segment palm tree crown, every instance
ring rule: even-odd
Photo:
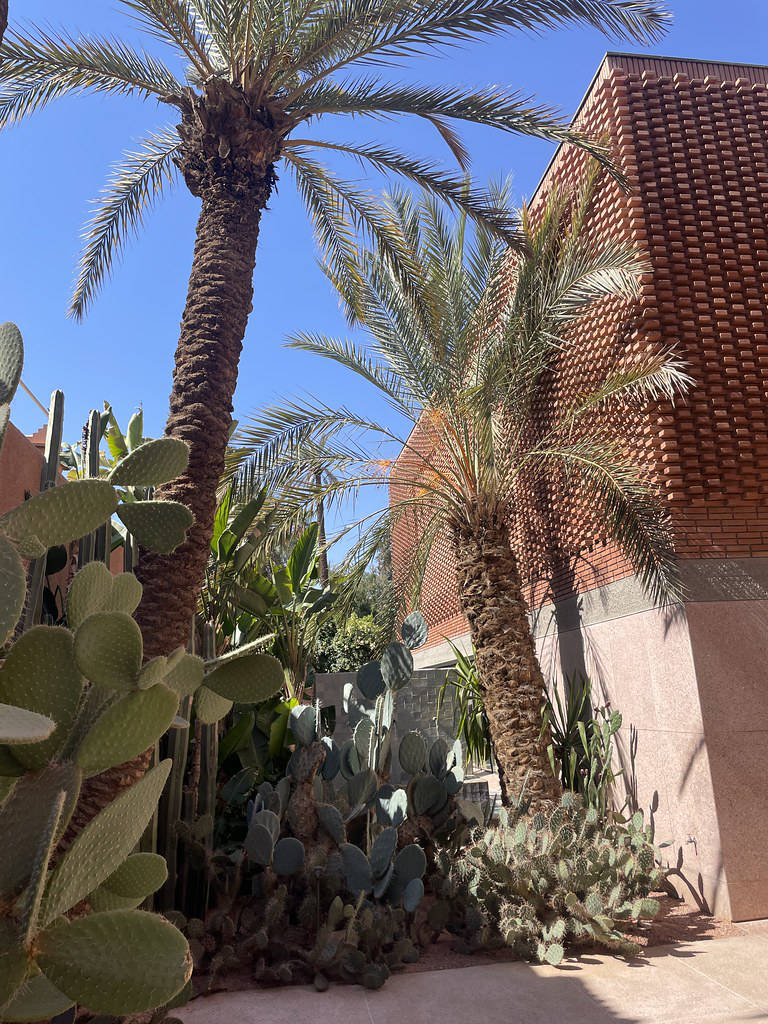
[[[665,515],[650,482],[634,461],[628,443],[609,424],[604,412],[634,403],[673,398],[688,387],[689,377],[671,349],[630,355],[568,401],[548,410],[544,426],[539,412],[543,380],[557,361],[568,361],[569,329],[590,309],[607,298],[635,299],[646,264],[636,250],[622,243],[594,244],[584,237],[582,226],[597,184],[594,172],[576,195],[554,192],[534,226],[525,210],[522,220],[528,251],[518,257],[485,225],[468,232],[465,214],[452,225],[432,196],[417,203],[403,193],[392,194],[385,207],[414,275],[406,279],[381,252],[366,249],[359,254],[358,271],[363,284],[346,291],[353,274],[336,279],[351,314],[366,331],[368,345],[303,332],[289,344],[336,361],[376,388],[408,427],[405,433],[346,409],[334,409],[317,402],[292,402],[266,410],[242,431],[233,467],[245,492],[257,483],[293,491],[296,506],[312,500],[314,473],[328,474],[327,497],[338,500],[365,485],[390,483],[390,504],[370,525],[351,558],[365,561],[402,518],[412,516],[409,534],[416,534],[413,562],[415,592],[434,540],[476,520],[479,511],[513,525],[517,494],[554,474],[568,472],[633,564],[648,592],[659,601],[674,596],[676,580]],[[375,457],[382,442],[403,450],[395,462]],[[499,209],[509,209],[503,190],[493,193]],[[291,518],[291,498],[286,496],[284,516]]]
[[[193,194],[201,195],[210,176],[225,173],[233,189],[263,179],[266,200],[273,184],[276,162],[289,165],[327,255],[338,272],[349,262],[354,227],[367,229],[383,247],[397,254],[398,236],[366,194],[319,163],[315,152],[337,151],[384,172],[394,172],[420,184],[514,241],[514,226],[483,192],[465,187],[461,176],[387,145],[331,142],[296,135],[296,130],[330,114],[388,117],[411,115],[426,119],[437,129],[463,166],[467,157],[454,126],[465,121],[556,139],[590,144],[558,121],[553,112],[499,86],[475,90],[454,86],[424,86],[393,83],[374,69],[392,65],[411,55],[508,30],[538,31],[569,23],[586,23],[613,35],[645,41],[660,36],[669,18],[660,0],[382,0],[118,0],[148,32],[184,62],[180,74],[159,57],[114,38],[52,34],[42,29],[10,32],[0,50],[0,127],[11,124],[65,94],[87,91],[148,97],[176,109],[181,124],[155,131],[118,163],[89,223],[71,310],[79,318],[102,284],[128,235],[139,227],[144,213],[180,170]]]

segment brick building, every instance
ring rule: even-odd
[[[545,677],[585,667],[601,697],[623,712],[622,765],[642,807],[652,808],[658,841],[673,841],[672,861],[683,851],[681,891],[723,916],[739,920],[768,916],[768,353],[768,67],[609,53],[602,61],[574,121],[594,138],[610,138],[633,191],[628,195],[608,180],[600,191],[588,225],[595,238],[630,239],[647,254],[650,264],[637,305],[610,304],[579,326],[579,338],[545,400],[555,401],[621,352],[675,344],[696,383],[685,402],[638,411],[622,426],[668,503],[685,592],[680,605],[655,609],[619,552],[605,540],[577,493],[554,481],[544,494],[528,495],[523,523],[510,538],[521,560]],[[468,646],[467,625],[460,613],[447,539],[439,539],[429,563],[421,606],[430,624],[430,644],[417,653],[417,668],[429,668],[450,663],[447,639]],[[585,172],[585,155],[568,146],[558,149],[533,198],[534,210],[554,183],[576,184]],[[405,524],[393,538],[394,573],[408,559],[409,539]]]

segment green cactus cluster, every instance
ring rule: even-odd
[[[0,647],[6,647],[0,667],[0,831],[8,839],[0,864],[0,1020],[30,1022],[54,1017],[76,1004],[100,1014],[138,1013],[170,1003],[188,983],[193,965],[186,938],[168,920],[137,908],[166,881],[167,867],[162,856],[134,851],[153,815],[172,764],[163,760],[84,825],[71,826],[84,781],[149,749],[177,719],[180,703],[204,688],[218,699],[227,700],[236,677],[238,701],[259,701],[277,692],[283,679],[278,662],[264,655],[242,650],[235,669],[229,661],[208,664],[180,648],[168,656],[145,661],[141,633],[132,616],[142,597],[141,583],[129,572],[113,576],[102,561],[89,562],[70,580],[63,626],[32,625],[19,633],[17,624],[27,599],[24,559],[40,559],[49,548],[75,541],[104,525],[114,513],[126,521],[117,486],[153,486],[177,476],[185,468],[189,452],[185,443],[166,438],[136,446],[108,479],[79,479],[45,490],[0,518]],[[162,502],[143,502],[154,507],[151,535],[131,526],[138,542],[168,551],[183,539],[192,517],[186,508]],[[7,409],[20,377],[24,346],[17,328],[7,324],[0,327],[0,436],[8,418]]]
[[[438,897],[429,910],[429,922],[436,932],[446,927],[458,936],[459,949],[470,951],[508,945],[521,957],[557,965],[568,946],[595,944],[625,955],[636,955],[641,948],[628,937],[639,920],[656,917],[660,904],[650,895],[662,887],[663,873],[658,865],[650,827],[644,825],[642,811],[625,821],[618,817],[601,817],[595,808],[585,806],[580,796],[568,792],[549,816],[541,813],[526,817],[524,804],[511,813],[502,808],[498,825],[475,833],[471,845],[458,856],[441,853],[439,863],[443,880],[437,887]]]
[[[192,966],[185,939],[167,921],[136,909],[166,881],[165,860],[153,854],[132,853],[156,807],[172,763],[165,760],[101,812],[73,840],[62,843],[84,779],[122,763],[151,747],[175,720],[181,699],[204,685],[216,694],[230,679],[220,661],[209,665],[180,649],[165,657],[144,662],[140,633],[131,615],[141,598],[141,586],[131,574],[112,576],[101,562],[90,562],[71,580],[67,608],[70,627],[35,626],[20,635],[0,668],[1,774],[3,781],[0,827],[15,840],[0,872],[1,936],[0,1016],[9,1020],[37,1020],[53,1014],[65,999],[101,1013],[139,1012],[166,1002],[188,981]],[[243,654],[238,661],[239,700],[259,701],[280,685],[272,659],[259,653]],[[247,668],[251,676],[250,691],[241,679]]]
[[[324,730],[320,704],[292,706],[287,723],[293,749],[284,776],[274,786],[266,781],[253,788],[247,811],[247,832],[242,842],[226,845],[207,860],[218,891],[217,909],[206,919],[179,920],[186,930],[203,986],[212,986],[221,972],[246,966],[265,984],[312,980],[321,991],[333,980],[378,988],[393,970],[417,958],[425,920],[425,883],[437,849],[436,833],[444,827],[447,839],[459,820],[462,833],[478,822],[478,809],[461,813],[457,797],[463,778],[461,750],[439,741],[429,749],[420,735],[411,733],[402,740],[399,758],[412,777],[407,787],[391,783],[396,698],[412,675],[413,663],[410,646],[426,641],[426,622],[415,612],[403,624],[403,643],[392,643],[381,660],[364,666],[357,677],[357,694],[348,686],[343,699],[353,727],[352,737],[340,746]]]

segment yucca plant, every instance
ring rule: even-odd
[[[518,558],[510,545],[510,530],[528,513],[520,492],[565,473],[604,528],[626,554],[651,597],[662,601],[676,592],[676,573],[664,507],[608,413],[660,399],[673,400],[690,382],[673,351],[651,347],[644,351],[626,350],[609,370],[590,367],[590,380],[580,380],[558,406],[548,408],[544,424],[536,411],[544,383],[572,354],[573,325],[607,298],[626,301],[629,310],[648,266],[635,248],[619,242],[592,243],[583,231],[587,211],[598,184],[594,173],[574,195],[555,191],[535,219],[524,214],[527,254],[511,262],[508,247],[483,225],[471,232],[463,215],[452,225],[431,196],[418,203],[396,192],[385,207],[414,268],[414,287],[407,288],[385,253],[362,249],[355,264],[365,283],[350,297],[335,279],[368,340],[366,346],[304,332],[293,337],[292,346],[338,362],[379,392],[396,414],[403,430],[347,408],[332,408],[320,402],[290,402],[263,411],[240,434],[239,486],[246,491],[255,484],[285,489],[284,505],[317,500],[313,492],[291,491],[291,480],[311,468],[330,469],[339,483],[326,490],[335,499],[371,485],[389,484],[389,507],[367,522],[363,539],[351,549],[363,565],[391,530],[409,539],[410,589],[417,600],[425,565],[437,538],[451,545],[461,607],[468,620],[495,754],[507,792],[520,792],[526,775],[533,804],[558,792],[547,757],[548,731],[541,732],[541,706],[544,684],[531,631]],[[396,463],[381,457],[388,445],[399,457]]]
[[[428,188],[511,242],[517,238],[513,221],[478,189],[466,188],[461,174],[443,171],[433,162],[406,154],[389,143],[326,141],[314,134],[315,124],[333,115],[391,118],[413,115],[437,130],[463,165],[467,157],[454,126],[466,121],[558,140],[586,141],[563,126],[552,113],[503,87],[427,86],[393,82],[381,72],[415,55],[512,30],[538,31],[566,24],[587,24],[613,35],[645,41],[659,37],[669,18],[660,0],[303,0],[118,0],[145,30],[154,50],[136,49],[120,38],[24,28],[9,32],[0,51],[0,127],[12,124],[61,97],[84,92],[140,97],[166,106],[174,118],[169,126],[152,132],[118,163],[88,225],[71,312],[82,317],[127,239],[162,193],[180,176],[201,203],[191,275],[176,356],[167,432],[188,442],[191,453],[187,473],[157,496],[186,503],[196,518],[188,539],[173,559],[147,554],[139,565],[145,593],[140,619],[149,656],[161,655],[186,641],[206,563],[227,441],[241,346],[252,301],[252,279],[261,217],[274,190],[281,166],[291,173],[316,227],[327,258],[340,274],[349,264],[355,227],[364,227],[396,262],[408,259],[398,234],[362,190],[328,171],[315,154],[339,153],[368,168],[398,174]]]

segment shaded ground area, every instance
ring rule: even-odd
[[[476,958],[470,968],[397,974],[379,992],[368,992],[358,987],[334,986],[324,995],[303,987],[223,993],[196,1001],[174,1014],[188,1024],[313,1024],[353,1021],[357,1024],[508,1024],[728,1024],[768,1021],[768,971],[764,970],[768,949],[768,926],[756,924],[718,942],[705,938],[675,946],[648,947],[643,957],[632,963],[616,958],[590,954],[568,959],[561,967],[531,966],[519,962],[478,964]]]

